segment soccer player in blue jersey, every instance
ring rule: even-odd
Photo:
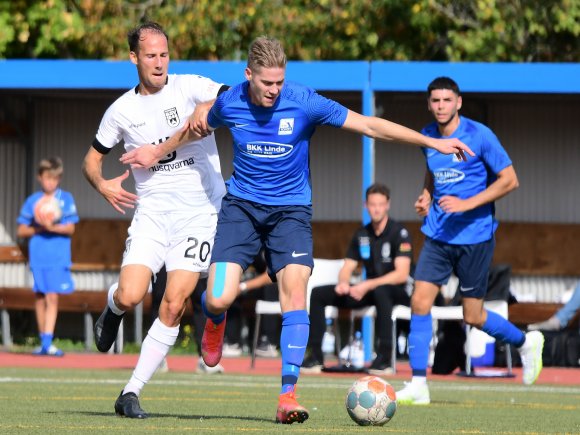
[[[329,125],[387,141],[393,140],[426,147],[464,159],[464,152],[472,155],[470,148],[456,138],[436,139],[383,119],[360,115],[302,85],[285,81],[286,56],[279,40],[260,36],[251,44],[245,73],[246,81],[230,89],[218,97],[207,117],[209,128],[228,127],[233,136],[234,172],[228,182],[228,192],[222,202],[209,274],[208,288],[203,300],[204,311],[208,317],[202,342],[202,354],[207,366],[217,365],[221,358],[226,312],[239,293],[240,276],[263,246],[266,251],[268,266],[278,284],[283,315],[280,343],[282,358],[282,386],[279,398],[276,419],[278,423],[301,423],[308,418],[308,411],[296,402],[295,389],[309,336],[309,318],[306,309],[306,287],[313,266],[311,220],[312,215],[309,158],[309,144],[316,125]],[[179,145],[179,139],[175,136],[159,146],[146,146],[126,154],[120,161],[137,166],[148,166]],[[197,124],[199,133],[206,133],[203,120]]]
[[[25,200],[17,220],[18,225],[17,232],[18,237],[29,238],[29,264],[34,279],[35,311],[41,344],[33,353],[37,355],[64,356],[63,351],[52,344],[58,312],[59,294],[68,294],[74,291],[74,285],[71,274],[71,238],[79,219],[72,193],[62,190],[59,186],[63,171],[62,159],[56,157],[41,160],[39,165],[37,179],[42,189],[34,193]],[[51,203],[55,203],[52,207],[42,208]]]
[[[525,334],[501,316],[482,307],[487,288],[488,274],[495,243],[494,234],[498,224],[494,216],[494,202],[518,187],[518,180],[510,158],[493,132],[486,126],[459,115],[462,99],[458,85],[449,77],[438,77],[428,85],[428,108],[436,120],[424,128],[423,134],[435,138],[456,138],[469,145],[477,156],[464,162],[431,149],[423,149],[427,165],[424,189],[415,204],[416,212],[425,219],[421,230],[427,236],[415,270],[415,287],[411,302],[412,311],[409,341],[409,353],[413,380],[397,393],[398,403],[430,404],[430,396],[426,381],[429,347],[432,334],[432,322],[430,311],[436,296],[453,271],[459,279],[465,323],[480,329],[497,339],[518,347],[522,358],[524,384],[531,384],[535,382],[542,368],[543,335],[537,331]]]

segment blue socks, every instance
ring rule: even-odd
[[[517,347],[521,347],[525,341],[525,334],[506,319],[493,311],[487,310],[487,318],[485,323],[481,330],[498,340],[508,343]]]
[[[426,315],[411,314],[410,332],[408,337],[409,347],[409,359],[412,370],[412,375],[425,377],[427,374],[427,370],[429,354],[429,348],[432,335],[432,317],[430,313]]]
[[[432,336],[432,319],[431,314],[425,315],[420,315],[412,314],[409,338],[409,358],[413,376],[420,376],[425,377],[427,373],[428,360],[429,354],[429,346]],[[511,344],[518,347],[522,346],[525,340],[525,334],[506,319],[494,312],[487,310],[487,319],[481,330],[498,340]]]
[[[223,321],[225,317],[225,312],[220,314],[214,314],[208,311],[206,305],[206,291],[204,291],[201,297],[201,304],[202,310],[206,317],[210,319],[213,323],[217,325],[223,322]]]
[[[40,336],[40,341],[41,347],[43,351],[48,351],[48,350],[52,344],[53,338],[53,334],[49,333],[41,333]]]
[[[306,310],[296,310],[287,312],[282,315],[282,328],[280,340],[280,344],[282,359],[282,383],[281,394],[293,391],[298,379],[301,365],[303,361],[309,336],[309,318]]]

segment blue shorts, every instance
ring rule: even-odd
[[[488,276],[496,240],[493,238],[485,242],[475,244],[455,245],[439,242],[427,237],[420,254],[414,277],[415,281],[424,281],[439,285],[447,283],[452,271],[458,277],[460,286],[461,295],[466,297],[483,298],[487,292]]]
[[[66,294],[74,292],[74,285],[71,273],[69,268],[61,267],[39,267],[31,268],[34,280],[33,291],[39,293],[53,293]]]
[[[216,234],[210,263],[226,262],[239,264],[245,271],[254,260],[263,246],[270,276],[274,275],[289,264],[300,264],[313,268],[313,248],[311,223],[312,213],[312,206],[295,205],[285,206],[277,206],[265,205],[241,199],[227,193],[222,202],[221,210],[219,214]]]

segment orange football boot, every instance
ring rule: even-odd
[[[297,403],[295,392],[296,386],[294,390],[283,394],[280,394],[279,399],[276,417],[276,423],[287,424],[291,424],[295,422],[302,423],[308,419],[309,415],[307,409]]]

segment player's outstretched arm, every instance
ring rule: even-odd
[[[216,100],[214,99],[204,103],[197,104],[193,113],[189,118],[187,122],[189,129],[201,137],[207,136],[211,134],[213,130],[209,125],[207,121],[208,115]]]
[[[124,208],[130,209],[134,208],[134,204],[137,202],[138,196],[123,189],[122,182],[129,177],[129,170],[126,170],[121,176],[108,180],[104,179],[102,175],[102,163],[104,155],[98,152],[94,147],[90,147],[83,162],[82,171],[89,183],[121,214],[125,214]]]
[[[466,160],[466,153],[472,156],[476,156],[466,144],[455,138],[443,139],[434,139],[399,124],[381,118],[365,116],[349,110],[345,121],[342,128],[374,138],[386,141],[397,141],[409,144],[432,148],[444,154],[457,154],[462,160]]]
[[[144,144],[130,151],[123,154],[119,159],[121,163],[130,165],[134,168],[150,168],[156,164],[167,155],[170,154],[182,145],[195,140],[198,140],[202,137],[191,130],[188,121],[183,128],[164,142],[158,145],[148,144]]]
[[[184,144],[193,141],[198,140],[211,134],[211,130],[207,122],[207,117],[209,112],[215,101],[215,99],[208,102],[197,104],[193,113],[189,116],[181,130],[166,141],[158,145],[145,144],[133,150],[123,154],[120,159],[121,163],[125,164],[129,164],[134,168],[150,168],[156,164],[167,155],[171,153]]]

